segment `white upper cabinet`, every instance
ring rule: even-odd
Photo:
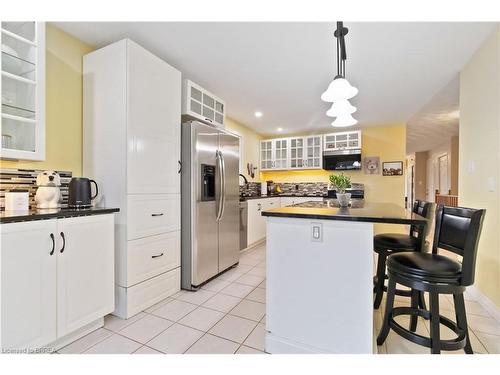
[[[181,99],[178,94],[181,90],[181,77],[180,72],[159,58],[130,40],[127,44],[127,94],[128,130],[129,144],[127,158],[128,194],[167,193],[180,193],[179,163],[180,157],[180,117]]]
[[[261,166],[261,170],[281,170],[288,169],[289,163],[289,138],[281,138],[279,139],[265,140],[260,143],[261,148],[260,153],[261,160],[260,164]]]
[[[200,86],[189,80],[184,81],[183,93],[182,114],[187,115],[200,120],[206,123],[214,124],[218,127],[224,127],[225,115],[225,102]]]
[[[314,135],[316,136],[282,138],[269,140],[265,140],[261,141],[261,148],[260,152],[261,162],[261,170],[276,170],[299,169],[322,169],[322,135]]]
[[[30,22],[1,22],[1,95],[1,150],[0,155],[2,159],[45,160],[45,23],[32,21]]]
[[[266,140],[260,142],[260,162],[261,170],[269,170],[273,169],[273,146],[272,148],[273,143],[272,140]]]
[[[352,149],[362,149],[361,140],[361,131],[351,131],[349,132],[341,132],[326,134],[324,136],[324,151],[334,151]]]
[[[281,139],[273,139],[273,169],[288,169],[288,145],[289,139],[285,138]]]

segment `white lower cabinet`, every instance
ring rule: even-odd
[[[114,219],[112,215],[104,215],[100,216],[92,216],[69,218],[58,221],[58,233],[61,237],[60,242],[62,242],[57,258],[57,328],[58,336],[63,336],[113,311],[114,307]],[[61,240],[63,235],[66,240]]]
[[[247,247],[250,247],[266,238],[266,219],[261,214],[263,211],[275,208],[290,206],[296,204],[311,201],[322,201],[323,197],[271,197],[273,198],[251,199],[247,201],[248,214],[247,229]]]
[[[261,241],[265,238],[266,234],[266,222],[265,217],[262,216],[261,213],[266,210],[280,207],[280,197],[276,197],[272,198],[252,199],[248,200],[248,214],[247,243],[249,247],[256,243]]]
[[[47,347],[61,339],[67,338],[74,332],[100,319],[114,310],[114,218],[112,214],[1,224],[1,245],[0,268],[1,277],[0,294],[1,311],[0,320],[0,346],[4,349],[23,349],[28,350],[43,347]]]
[[[0,345],[2,349],[18,349],[39,347],[56,340],[56,267],[55,238],[57,231],[57,220],[40,221],[6,224],[1,224],[1,254],[0,258],[1,288],[1,312]]]

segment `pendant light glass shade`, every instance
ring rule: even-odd
[[[355,125],[358,121],[351,116],[351,114],[344,114],[339,116],[330,124],[334,127],[347,127]]]
[[[350,103],[347,99],[343,99],[333,103],[331,107],[326,113],[327,116],[332,117],[337,117],[341,116],[345,114],[350,114],[354,113],[358,109],[352,105]]]
[[[327,90],[321,95],[321,99],[326,102],[333,102],[344,99],[350,99],[358,94],[358,89],[354,87],[344,78],[340,77],[336,77],[330,84]]]

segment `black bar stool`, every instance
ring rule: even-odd
[[[417,251],[421,251],[421,241],[425,241],[431,227],[432,221],[434,217],[436,205],[435,203],[416,200],[413,207],[413,212],[418,214],[426,218],[428,222],[422,234],[417,226],[410,226],[410,234],[389,233],[379,234],[374,236],[374,250],[378,255],[376,275],[374,279],[374,294],[375,292],[374,308],[378,309],[382,300],[383,294],[386,289],[385,285],[386,273],[386,260],[388,256],[394,253],[400,252]],[[396,290],[396,294],[404,296],[411,297],[410,291],[400,290]],[[422,307],[425,308],[423,293],[420,297]]]
[[[417,344],[431,348],[431,353],[439,354],[441,350],[457,350],[462,349],[469,354],[473,353],[469,337],[463,293],[467,286],[474,284],[475,265],[479,238],[484,217],[486,211],[459,207],[447,207],[440,205],[437,210],[433,248],[433,253],[409,252],[390,255],[387,259],[387,267],[389,280],[386,307],[382,328],[377,339],[377,344],[381,345],[387,337],[391,328],[399,335]],[[399,315],[410,315],[415,322],[418,316],[430,321],[430,338],[419,335],[414,332],[416,328],[408,330],[399,325],[393,318]],[[439,294],[453,294],[455,309],[456,322],[439,315]],[[411,307],[393,307],[396,283],[409,287],[412,293],[412,300]],[[416,295],[423,292],[429,292],[430,310],[418,309]],[[456,339],[446,340],[440,340],[440,324],[445,325],[457,334]],[[462,263],[437,253],[437,248],[448,250],[462,257]]]

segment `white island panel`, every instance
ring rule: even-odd
[[[267,353],[373,353],[374,348],[373,341],[373,224],[364,222],[278,217],[267,217],[267,319],[265,349]],[[313,228],[319,224],[321,231],[321,240],[313,240]]]

